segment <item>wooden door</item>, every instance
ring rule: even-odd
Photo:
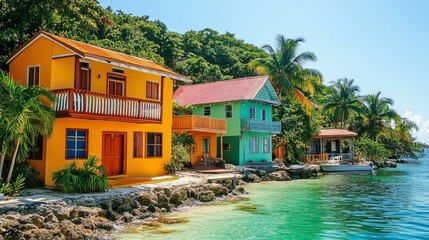
[[[109,133],[105,132],[103,135],[103,152],[102,163],[106,170],[107,175],[110,176],[125,174],[125,133],[115,133],[111,132]]]

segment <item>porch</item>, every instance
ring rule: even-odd
[[[353,143],[353,138],[357,136],[357,133],[342,129],[322,129],[318,135],[312,137],[312,141],[309,149],[303,160],[306,163],[319,163],[328,161],[329,159],[336,158],[339,160],[348,161],[353,161],[358,160],[358,156],[355,156],[354,148]],[[349,141],[343,145],[348,145],[348,149],[343,149],[342,145],[342,141]]]
[[[73,117],[89,119],[93,119],[117,121],[141,123],[150,122],[161,122],[162,118],[162,102],[151,101],[140,99],[114,95],[110,95],[77,89],[60,89],[58,90],[54,90],[56,101],[54,107],[57,117]]]

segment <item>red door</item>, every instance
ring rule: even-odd
[[[125,169],[125,133],[108,133],[104,132],[103,135],[103,152],[102,163],[106,170],[108,176],[120,175],[125,173],[124,169]]]

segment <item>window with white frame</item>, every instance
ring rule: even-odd
[[[249,151],[251,154],[255,154],[258,153],[258,138],[256,137],[250,137],[249,141],[250,145],[249,147],[250,147]]]
[[[67,129],[66,132],[66,159],[87,158],[88,138],[88,130],[86,129]]]
[[[40,83],[40,67],[38,66],[29,66],[28,69],[28,77],[27,82],[29,87],[33,86],[41,84]]]
[[[263,138],[263,145],[262,143],[263,147],[262,145],[263,149],[263,153],[270,153],[270,139],[268,138]]]
[[[256,119],[256,108],[254,107],[250,107],[249,112],[249,118],[252,119]]]
[[[225,105],[225,118],[227,119],[231,119],[233,115],[232,110],[232,104],[229,104]]]
[[[203,139],[203,154],[207,154],[210,153],[210,138],[206,137],[204,138]]]
[[[261,119],[264,121],[268,120],[267,119],[266,113],[266,109],[262,109],[261,112]]]
[[[204,112],[204,116],[210,116],[211,112],[211,110],[210,106],[205,106],[203,110]]]

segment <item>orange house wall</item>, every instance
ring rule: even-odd
[[[46,140],[43,161],[30,160],[30,164],[40,172],[47,185],[53,185],[51,178],[53,172],[64,167],[64,165],[72,161],[65,159],[65,128],[81,128],[89,130],[88,154],[97,156],[101,158],[102,148],[102,131],[109,131],[127,132],[126,165],[126,176],[156,176],[165,174],[164,164],[170,161],[171,155],[172,107],[173,80],[165,78],[162,90],[163,100],[161,124],[142,124],[97,120],[91,120],[72,118],[57,118],[52,136]],[[43,37],[38,39],[10,62],[9,67],[11,76],[22,84],[27,84],[27,66],[40,64],[40,84],[50,89],[73,88],[74,84],[75,57],[52,59],[55,55],[70,54],[68,50]],[[133,131],[158,132],[163,134],[163,153],[162,158],[150,158],[134,159],[132,154],[133,148]],[[161,84],[161,76],[124,68],[126,79],[126,92],[125,96],[146,99],[146,81],[154,81]],[[107,93],[107,74],[112,72],[112,67],[120,67],[107,63],[90,60],[82,60],[90,63],[91,73],[91,92]],[[144,138],[144,154],[146,143]]]
[[[191,160],[192,164],[198,164],[198,162],[202,160],[203,150],[203,138],[209,138],[210,140],[210,144],[209,151],[211,152],[203,155],[209,155],[213,157],[216,157],[217,151],[217,134],[215,133],[194,132],[189,132],[193,134],[195,142],[194,150],[195,150],[191,155]]]

